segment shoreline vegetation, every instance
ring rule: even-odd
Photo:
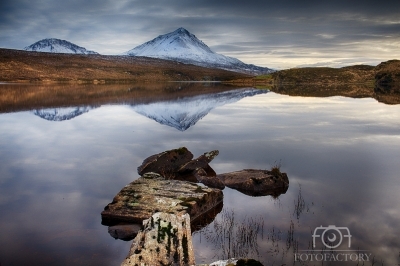
[[[63,86],[61,94],[65,97],[75,98],[80,94],[85,98],[101,98],[109,94],[116,96],[110,89],[102,93],[103,89],[95,86],[102,84],[113,85],[125,84],[133,86],[134,91],[141,87],[149,87],[145,84],[152,84],[151,88],[168,87],[174,87],[181,82],[209,83],[209,88],[215,82],[225,87],[246,87],[265,88],[277,93],[293,96],[312,97],[321,97],[340,96],[358,98],[374,98],[380,102],[388,104],[400,104],[400,60],[392,60],[383,62],[376,66],[360,65],[349,66],[340,68],[318,67],[295,68],[277,71],[267,75],[254,76],[218,69],[213,69],[166,60],[143,57],[132,57],[126,56],[61,54],[25,51],[0,48],[0,83],[36,84],[42,87],[40,94],[44,95],[48,85],[57,86]],[[90,91],[76,93],[65,87],[80,84],[94,86]],[[8,104],[11,99],[9,94],[15,94],[14,90],[9,87],[3,89],[2,94]],[[60,98],[60,92],[51,94],[51,98]]]
[[[383,62],[375,67],[367,65],[356,65],[339,68],[319,67],[291,68],[264,75],[253,76],[220,69],[213,69],[167,60],[144,57],[136,57],[112,55],[90,55],[35,52],[0,48],[0,83],[62,83],[85,84],[122,84],[142,82],[175,82],[179,81],[204,82],[221,82],[227,84],[242,86],[271,86],[302,85],[306,84],[318,86],[325,85],[338,85],[355,84],[367,86],[394,86],[400,83],[400,60],[391,60]]]

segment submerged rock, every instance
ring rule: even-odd
[[[281,194],[286,193],[289,185],[289,181],[286,173],[274,173],[273,171],[252,169],[244,169],[244,170],[216,175],[227,187],[235,189],[247,195],[254,196],[263,196],[270,195],[277,196]]]
[[[141,228],[141,225],[137,224],[125,224],[123,225],[117,225],[108,227],[108,232],[113,238],[128,241],[133,239],[138,233]]]
[[[114,225],[120,223],[135,223],[141,224],[143,220],[147,219],[157,212],[163,212],[176,214],[181,213],[188,213],[191,217],[191,221],[195,219],[216,206],[223,200],[223,194],[221,190],[200,186],[196,184],[184,181],[172,180],[167,180],[159,178],[150,179],[148,178],[139,178],[126,186],[116,195],[111,203],[107,205],[101,214],[102,218],[102,223],[106,225]]]
[[[127,257],[120,266],[151,265],[194,265],[195,261],[192,242],[190,224],[190,216],[187,214],[174,214],[158,212],[152,215],[149,219],[144,221],[143,224],[144,229],[138,233],[132,244],[130,251]]]

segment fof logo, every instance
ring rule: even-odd
[[[316,238],[320,238],[322,243],[325,247],[330,248],[336,248],[341,245],[343,241],[343,237],[349,238],[348,239],[348,246],[350,249],[351,243],[351,237],[349,228],[345,227],[337,227],[334,225],[329,225],[326,227],[321,225],[314,229],[314,232],[312,236],[313,240],[313,246],[315,249],[315,242]]]
[[[344,238],[348,238],[348,246],[350,249],[351,245],[351,235],[349,229],[346,227],[337,227],[334,225],[330,225],[324,228],[321,224],[321,226],[315,228],[314,232],[312,236],[313,240],[313,246],[315,249],[316,245],[316,240],[318,237],[325,247],[332,249],[334,249],[338,247],[342,244]]]
[[[316,261],[318,262],[322,261],[337,262],[349,261],[358,262],[370,261],[372,253],[362,252],[360,251],[368,251],[366,250],[347,250],[335,249],[342,245],[343,241],[347,239],[348,248],[352,247],[351,246],[351,237],[350,230],[346,227],[338,227],[334,225],[330,225],[326,227],[321,225],[315,229],[312,235],[313,241],[313,250],[299,250],[304,252],[294,254],[294,260],[303,262],[308,261],[312,262]],[[323,249],[315,249],[317,245],[316,246],[317,239],[329,250]]]

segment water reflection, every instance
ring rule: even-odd
[[[63,121],[72,119],[78,116],[88,112],[96,107],[87,106],[83,106],[81,107],[71,107],[65,108],[43,109],[38,109],[33,111],[33,114],[46,120],[51,121]]]
[[[39,89],[39,92],[33,92],[31,86],[14,86],[11,90],[5,89],[6,93],[13,94],[17,94],[18,100],[13,102],[15,110],[10,106],[3,111],[11,110],[15,111],[33,107],[39,105],[61,104],[68,107],[61,107],[37,109],[33,111],[33,114],[49,121],[63,121],[72,119],[98,107],[102,104],[110,104],[114,103],[130,105],[136,112],[161,124],[165,125],[184,131],[194,125],[205,116],[213,109],[227,104],[236,102],[244,98],[266,93],[269,91],[251,88],[243,88],[237,89],[227,86],[212,84],[207,85],[195,83],[169,83],[160,88],[158,84],[137,85],[133,87],[126,86],[83,86],[73,89],[67,86],[57,86]],[[73,106],[73,104],[78,103],[91,103],[92,105]],[[3,99],[7,100],[11,97],[3,95]],[[65,98],[59,97],[59,94],[64,95],[69,95]],[[6,100],[4,106],[11,105]],[[35,96],[27,97],[26,94]],[[52,98],[51,102],[47,101]]]
[[[0,265],[119,265],[128,253],[130,243],[114,240],[100,223],[99,214],[121,188],[138,177],[136,168],[147,156],[185,145],[196,155],[205,151],[219,149],[220,155],[210,164],[218,174],[247,168],[270,169],[274,161],[282,160],[282,168],[290,178],[291,185],[286,193],[277,199],[270,197],[250,197],[229,188],[224,189],[224,209],[216,217],[220,222],[223,211],[234,210],[235,220],[239,223],[260,217],[264,220],[264,230],[257,235],[258,253],[261,261],[268,265],[293,264],[295,250],[309,250],[312,246],[312,233],[315,227],[332,225],[348,227],[352,235],[352,249],[369,250],[373,255],[376,265],[398,265],[399,261],[400,212],[398,208],[400,186],[398,181],[400,150],[400,105],[387,105],[370,98],[358,99],[339,97],[292,97],[271,92],[250,97],[212,109],[196,126],[178,134],[175,128],[163,126],[135,112],[130,106],[118,103],[139,104],[154,102],[154,97],[166,102],[175,97],[175,91],[162,88],[127,90],[131,87],[88,87],[66,101],[62,95],[76,88],[70,87],[55,88],[51,94],[42,86],[20,86],[14,91],[9,86],[1,87],[0,102],[0,244]],[[50,122],[31,114],[30,110],[74,106],[95,106],[101,106],[75,118],[58,123]],[[197,232],[193,237],[197,263],[210,262],[218,259],[214,248]],[[219,92],[220,88],[204,87],[205,94]],[[190,97],[190,89],[180,89]],[[314,265],[303,262],[294,265]],[[205,230],[213,229],[211,223]],[[372,265],[371,260],[363,265]]]
[[[398,88],[384,87],[375,87],[367,85],[359,84],[352,84],[348,85],[327,85],[323,86],[319,85],[285,85],[275,86],[270,89],[276,93],[293,96],[312,97],[323,97],[342,96],[354,98],[373,98],[380,102],[387,104],[400,104],[400,91]]]
[[[258,257],[259,255],[258,236],[262,231],[263,233],[264,221],[261,217],[256,218],[250,217],[244,220],[240,221],[235,220],[235,215],[234,210],[225,209],[219,217],[213,222],[212,226],[201,231],[201,233],[206,240],[208,242],[214,246],[212,247],[220,253],[218,257],[226,259],[231,258],[241,258]]]
[[[212,109],[231,103],[237,102],[243,98],[265,93],[269,92],[266,90],[262,90],[251,88],[247,88],[243,89],[238,89],[215,93],[188,97],[179,97],[179,93],[176,99],[167,101],[162,101],[151,103],[135,105],[133,108],[136,112],[142,115],[154,120],[160,124],[169,126],[177,129],[181,131],[184,131],[197,123],[201,119],[207,115]]]

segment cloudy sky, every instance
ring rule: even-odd
[[[377,1],[373,0],[337,0],[333,1],[313,0],[246,0],[163,0],[88,0],[84,1],[72,0],[65,1],[47,0],[0,0],[0,47],[5,48],[21,49],[39,40],[46,38],[57,38],[66,40],[102,54],[119,54],[158,36],[175,30],[180,27],[184,27],[208,45],[213,51],[237,58],[245,62],[278,69],[307,66],[330,66],[337,67],[360,63],[374,65],[390,59],[400,59],[400,1],[396,0]]]

